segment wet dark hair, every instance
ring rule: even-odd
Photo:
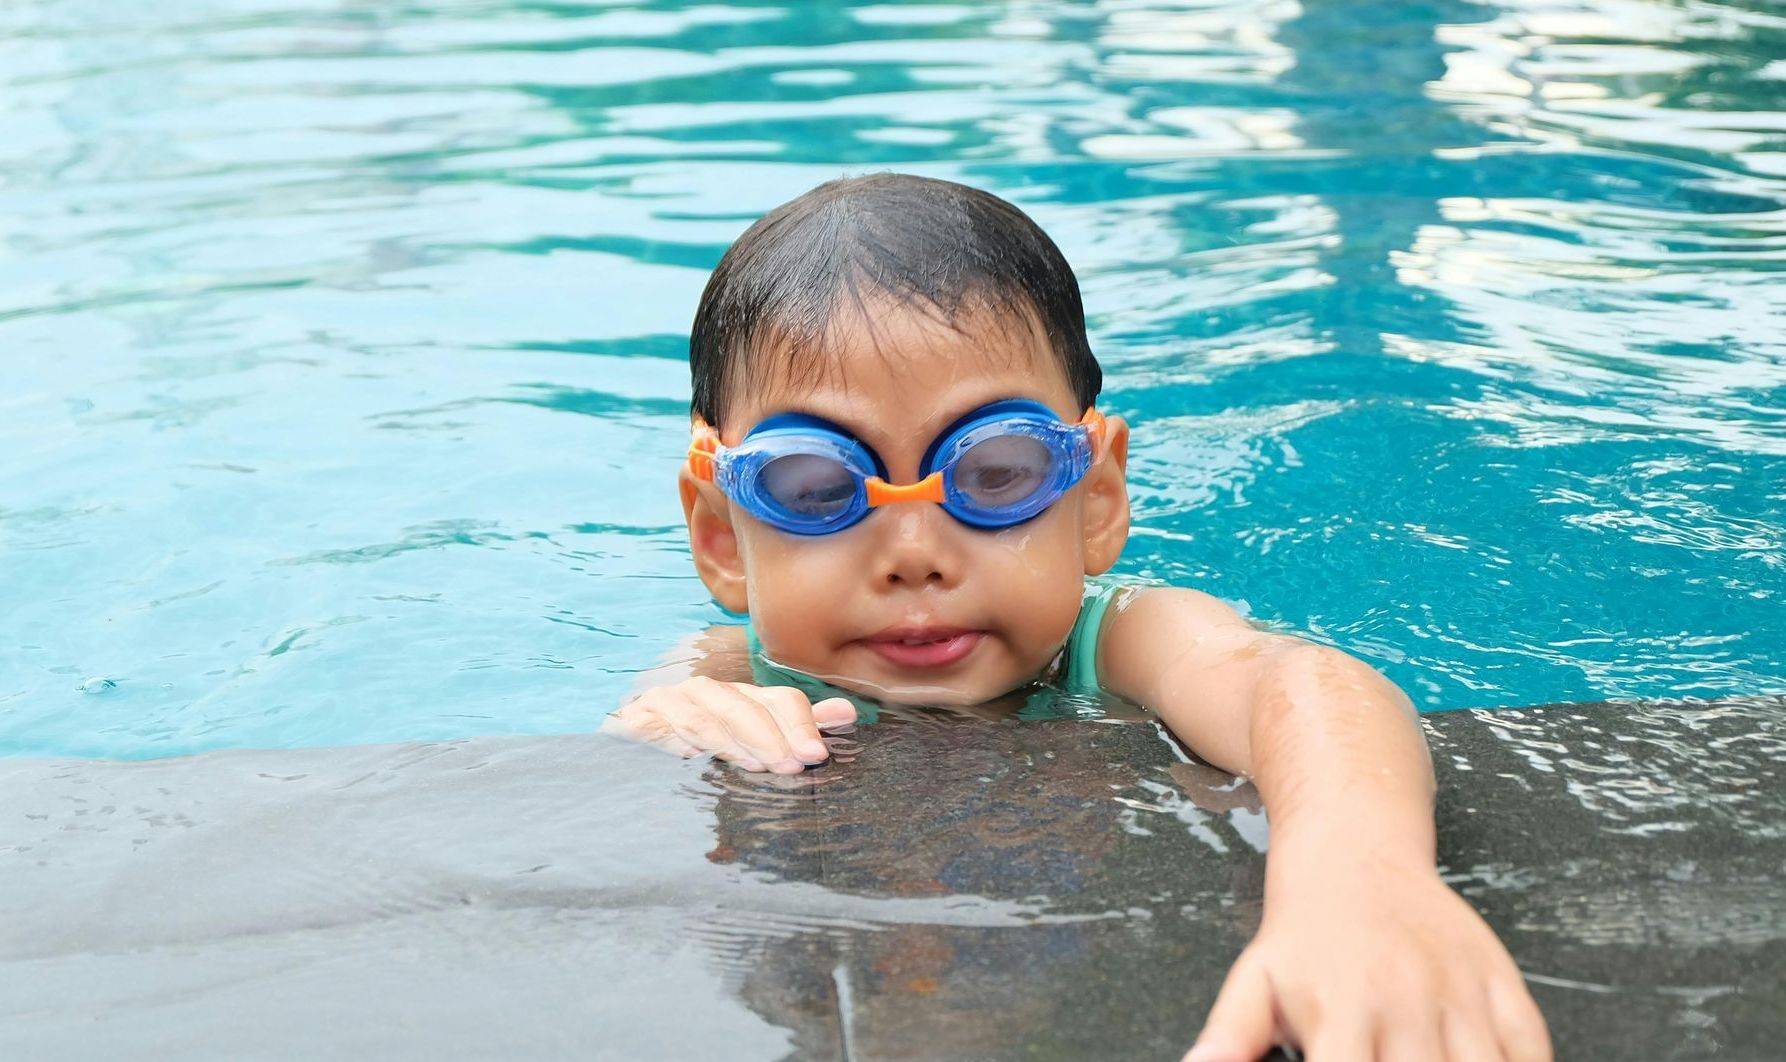
[[[997,196],[958,183],[904,174],[882,173],[829,181],[768,212],[731,245],[709,278],[695,315],[689,343],[694,413],[718,427],[738,381],[763,378],[752,359],[774,346],[786,346],[793,364],[777,368],[791,377],[824,367],[830,326],[846,294],[860,307],[871,294],[939,314],[953,328],[964,311],[993,309],[1039,325],[1062,364],[1081,409],[1091,406],[1102,388],[1102,373],[1087,339],[1078,281],[1057,246],[1025,213]]]

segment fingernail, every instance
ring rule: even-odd
[[[1184,1056],[1181,1062],[1225,1062],[1235,1056],[1224,1049],[1225,1045],[1214,1043],[1194,1045],[1190,1051]]]
[[[792,757],[778,761],[773,767],[774,772],[780,774],[799,774],[805,769],[805,765]]]
[[[833,698],[821,702],[813,708],[815,718],[823,717],[828,720],[840,722],[854,720],[858,714],[855,705],[849,701],[839,698]]]
[[[810,764],[822,762],[829,758],[829,749],[822,741],[814,739],[804,739],[797,742],[796,752],[803,761]]]

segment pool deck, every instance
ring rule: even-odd
[[[990,722],[911,713],[865,728],[838,761],[795,779],[760,778],[590,736],[207,755],[142,763],[0,760],[0,1057],[8,1058],[380,1057],[1173,1059],[1190,1043],[1230,961],[1257,924],[1266,828],[1250,789],[1189,761],[1149,722]],[[1448,875],[1504,938],[1529,978],[1564,1059],[1773,1058],[1786,1033],[1786,698],[1687,706],[1604,704],[1426,716],[1440,782],[1441,857]]]

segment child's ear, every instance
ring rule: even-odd
[[[688,529],[692,555],[698,574],[714,598],[721,606],[734,613],[743,614],[749,612],[743,562],[725,498],[713,484],[695,478],[685,465],[680,472],[678,485]]]
[[[1085,574],[1100,575],[1116,563],[1129,537],[1130,511],[1126,480],[1127,450],[1129,431],[1126,421],[1120,416],[1107,416],[1098,459],[1085,477],[1083,498]]]

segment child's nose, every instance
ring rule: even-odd
[[[881,583],[914,587],[933,585],[946,589],[959,583],[965,568],[965,561],[955,540],[960,529],[940,505],[928,502],[913,502],[884,507],[878,514],[886,526],[875,564]]]

